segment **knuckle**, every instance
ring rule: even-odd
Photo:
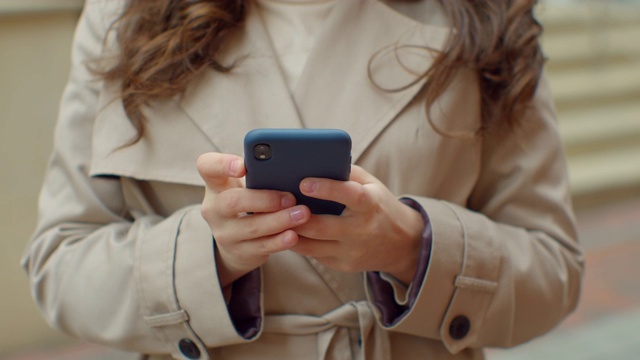
[[[200,209],[201,216],[206,220],[208,220],[212,219],[214,215],[214,211],[212,206],[211,206],[210,202],[206,201],[203,201],[203,202]]]
[[[284,234],[279,234],[281,235],[269,237],[257,242],[257,253],[263,256],[267,256],[279,250],[278,244],[280,239],[279,238]]]
[[[228,158],[222,154],[210,152],[209,153],[205,153],[199,156],[196,161],[196,166],[198,170],[202,177],[210,178],[214,178],[220,176],[225,173],[224,169],[228,161]]]
[[[260,256],[264,256],[269,254],[267,240],[260,240],[262,241],[257,241],[254,246],[255,255]]]
[[[363,186],[356,186],[353,192],[353,199],[355,206],[359,207],[367,204],[368,198],[368,194]]]
[[[236,214],[240,211],[239,207],[240,207],[241,200],[239,194],[234,191],[227,191],[222,193],[218,196],[218,200],[217,202],[224,214]]]
[[[260,236],[261,228],[262,228],[255,219],[254,217],[248,217],[246,222],[243,224],[244,230],[250,240],[258,237]],[[263,242],[258,242],[261,243]]]
[[[217,231],[213,233],[213,237],[215,242],[217,246],[224,249],[231,248],[232,242],[231,240],[221,234]]]

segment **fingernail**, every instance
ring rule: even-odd
[[[301,186],[302,190],[306,193],[313,193],[317,190],[318,186],[318,184],[316,181],[310,180],[306,180],[302,182]]]
[[[231,175],[235,175],[239,172],[240,168],[240,161],[239,159],[236,159],[232,160],[229,166],[230,174]]]
[[[299,209],[295,210],[294,210],[290,213],[291,219],[297,222],[301,221],[305,216],[303,211]]]
[[[293,206],[295,206],[296,202],[294,197],[289,195],[284,195],[281,200],[281,204],[282,208],[289,208]]]

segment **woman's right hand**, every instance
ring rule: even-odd
[[[202,215],[208,224],[215,238],[218,276],[221,286],[225,287],[240,277],[265,263],[271,254],[289,249],[298,243],[298,235],[291,229],[307,222],[310,217],[310,210],[305,206],[296,206],[294,195],[279,191],[246,189],[243,180],[246,170],[243,159],[235,155],[216,153],[205,153],[198,158],[197,168],[206,185],[205,195],[202,205]]]

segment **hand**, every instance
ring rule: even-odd
[[[380,271],[389,273],[407,285],[411,282],[416,271],[421,245],[421,234],[425,224],[419,213],[401,202],[378,180],[363,169],[354,165],[352,169],[350,181],[344,182],[327,179],[307,178],[300,183],[300,190],[307,196],[343,203],[346,207],[341,216],[321,215],[312,215],[308,222],[294,229],[300,237],[297,244],[291,249],[300,254],[313,257],[330,268],[345,272],[364,271]]]
[[[292,194],[278,191],[245,189],[242,179],[246,173],[243,158],[233,155],[216,153],[208,153],[198,157],[197,168],[206,185],[205,194],[202,205],[202,215],[209,225],[214,236],[217,248],[217,269],[221,286],[225,287],[240,277],[266,262],[270,254],[292,248],[298,241],[298,236],[291,228],[305,223],[310,217],[309,209],[305,206],[295,206],[295,199]]]

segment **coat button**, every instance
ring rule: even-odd
[[[449,333],[452,338],[456,340],[459,340],[465,337],[469,333],[471,326],[470,321],[467,317],[463,315],[459,315],[454,318],[451,322],[449,328]]]
[[[182,354],[188,358],[191,359],[199,359],[201,354],[199,349],[195,343],[191,340],[186,338],[179,341],[179,348]]]

